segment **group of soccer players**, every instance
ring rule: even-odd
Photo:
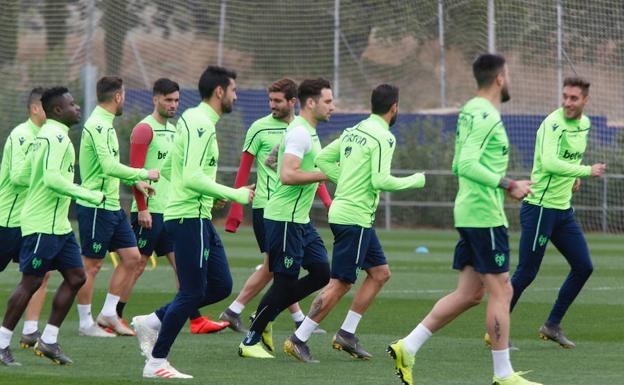
[[[80,111],[67,88],[34,89],[27,100],[31,119],[12,130],[4,149],[0,178],[0,241],[5,246],[0,252],[0,266],[3,270],[12,259],[19,262],[22,278],[8,302],[0,333],[0,361],[6,365],[18,365],[9,349],[14,328],[26,310],[21,344],[61,365],[72,363],[57,344],[59,328],[77,295],[81,335],[103,337],[135,334],[146,359],[143,378],[193,378],[175,369],[167,360],[171,346],[188,318],[194,333],[212,332],[227,327],[246,333],[237,351],[244,358],[273,358],[272,321],[288,307],[297,329],[284,343],[284,352],[303,362],[315,362],[307,343],[312,333],[324,333],[319,324],[354,284],[361,269],[367,273],[342,324],[332,339],[332,347],[364,361],[372,358],[356,336],[357,324],[391,275],[388,263],[373,225],[381,191],[398,191],[425,187],[423,172],[400,178],[390,175],[391,163],[397,142],[390,130],[399,115],[399,89],[383,83],[371,91],[371,114],[323,149],[315,129],[319,122],[328,121],[335,108],[330,82],[321,78],[304,80],[298,85],[289,79],[280,79],[268,87],[271,114],[254,122],[248,131],[234,188],[216,182],[219,151],[216,126],[221,116],[231,112],[236,100],[236,73],[223,67],[208,66],[197,83],[202,102],[182,113],[175,126],[168,120],[176,115],[180,97],[180,87],[170,79],[159,79],[154,85],[154,110],[131,132],[130,167],[119,163],[119,146],[112,120],[122,113],[125,95],[122,79],[104,76],[97,84],[98,105],[84,125],[79,154],[81,185],[74,185],[75,150],[68,135],[69,127],[80,121]],[[571,271],[548,318],[538,333],[568,349],[574,346],[559,327],[565,313],[593,270],[584,236],[575,220],[570,202],[583,177],[603,175],[605,164],[581,165],[591,125],[583,110],[588,100],[589,83],[579,77],[564,80],[564,105],[548,116],[537,131],[535,157],[531,180],[513,180],[506,177],[509,144],[499,109],[510,98],[508,69],[502,56],[485,53],[472,64],[479,92],[460,110],[452,169],[460,182],[453,215],[460,238],[455,250],[453,268],[459,270],[458,289],[441,299],[409,335],[390,344],[387,351],[394,358],[396,372],[404,384],[411,385],[415,354],[430,336],[488,295],[485,339],[492,349],[495,385],[536,385],[512,369],[509,356],[510,311],[537,273],[549,239],[570,263]],[[219,302],[232,294],[232,279],[224,247],[211,220],[212,207],[221,207],[231,201],[225,231],[235,232],[243,219],[242,204],[252,204],[254,234],[264,261],[216,323],[200,315],[199,308]],[[149,314],[133,317],[132,328],[122,319],[124,306],[153,252],[167,256],[176,273],[177,293],[173,300]],[[510,281],[507,221],[503,208],[506,193],[513,199],[524,200],[521,211],[522,230],[518,268]],[[112,275],[104,305],[95,322],[90,314],[93,283],[108,251],[118,253],[120,260]],[[334,245],[330,264],[326,248],[309,215],[316,194],[326,207]],[[56,292],[48,324],[39,334],[37,320],[45,295],[45,283],[51,270],[59,270],[64,280]],[[119,203],[119,181],[132,186],[134,198],[130,223]],[[246,328],[240,318],[244,307],[272,281]],[[81,247],[76,240],[68,219],[69,202],[75,198]],[[320,289],[306,316],[297,303]],[[257,168],[256,184],[247,184],[252,164]],[[336,185],[333,201],[324,184],[328,181]],[[301,111],[295,115],[297,101]]]

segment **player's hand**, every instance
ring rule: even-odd
[[[138,212],[138,222],[141,227],[147,229],[151,229],[152,225],[152,217],[150,212],[146,209]]]
[[[150,197],[154,196],[156,192],[154,188],[150,185],[147,183],[143,181],[138,181],[134,186],[139,192],[143,193],[146,197]]]
[[[606,164],[602,163],[597,163],[591,166],[591,176],[594,177],[599,177],[603,175],[606,169]]]
[[[249,194],[247,202],[247,204],[250,204],[252,202],[255,195],[255,190],[254,192],[255,186],[255,184],[253,184],[242,187],[249,190]]]
[[[214,201],[213,208],[217,209],[221,209],[224,208],[227,201],[225,200],[219,199]]]
[[[533,193],[530,187],[533,183],[531,180],[517,180],[512,182],[513,184],[509,190],[509,194],[513,199],[520,200],[524,199],[527,195],[532,195]]]
[[[158,169],[150,169],[152,170],[148,170],[148,179],[154,181],[158,181],[160,177],[160,174]]]
[[[575,193],[580,189],[581,185],[581,179],[579,178],[577,178],[572,188],[572,192]]]

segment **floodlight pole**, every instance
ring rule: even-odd
[[[332,88],[333,88],[333,96],[337,99],[340,94],[340,83],[339,79],[340,61],[340,0],[335,0],[334,9],[334,76]]]
[[[495,7],[494,0],[488,0],[487,12],[488,18],[488,53],[496,53],[496,47],[495,40],[496,42],[495,21]]]
[[[221,0],[219,26],[218,44],[217,61],[218,65],[221,66],[223,65],[223,50],[224,40],[225,20],[226,16],[227,0]]]

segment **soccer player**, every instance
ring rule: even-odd
[[[573,193],[579,189],[581,177],[601,177],[606,169],[606,164],[581,165],[592,123],[583,112],[589,98],[590,83],[581,78],[573,77],[564,79],[563,88],[563,105],[546,117],[537,131],[533,169],[531,179],[535,184],[531,187],[535,194],[524,199],[520,213],[521,230],[519,262],[511,280],[513,291],[511,306],[512,310],[525,289],[531,284],[538,272],[549,240],[553,243],[570,265],[571,270],[559,291],[558,296],[546,321],[539,329],[540,338],[551,340],[566,348],[572,348],[576,345],[565,336],[560,326],[561,320],[593,271],[593,267],[588,248],[582,230],[575,220],[571,201]]]
[[[27,193],[27,185],[20,185],[18,176],[25,162],[26,154],[46,118],[40,100],[44,90],[41,86],[32,89],[27,98],[27,106],[29,113],[29,119],[13,129],[9,135],[5,144],[0,169],[0,244],[5,245],[0,251],[0,271],[4,271],[10,261],[19,262],[19,256],[22,240],[20,225],[20,215]],[[41,286],[32,297],[24,314],[24,322],[20,345],[24,348],[31,348],[41,334],[38,329],[38,321],[41,310],[44,304],[49,273],[44,276]]]
[[[269,268],[273,275],[273,284],[263,297],[257,309],[255,318],[248,333],[239,346],[240,357],[261,358],[274,358],[259,343],[269,323],[275,319],[284,309],[326,285],[329,279],[329,264],[326,250],[322,240],[309,218],[309,214],[319,182],[324,182],[327,178],[316,166],[314,160],[322,148],[316,130],[318,122],[328,120],[334,109],[333,97],[330,83],[323,78],[305,80],[299,85],[298,96],[301,108],[301,112],[288,126],[279,149],[278,161],[279,181],[264,210],[266,241],[269,258]],[[302,266],[309,274],[299,279],[299,273]],[[310,354],[306,351],[302,355]]]
[[[154,108],[153,112],[136,125],[131,133],[130,156],[130,166],[135,168],[162,169],[166,158],[171,149],[175,132],[175,126],[168,120],[174,117],[177,111],[180,99],[180,89],[178,83],[166,78],[160,78],[153,84],[153,98]],[[166,178],[162,178],[150,185],[156,190],[156,194],[150,198],[146,198],[142,192],[133,187],[134,198],[131,214],[131,222],[142,258],[134,276],[135,284],[143,272],[150,256],[154,252],[159,256],[166,255],[175,272],[175,255],[173,251],[173,241],[165,230],[163,213],[169,196],[170,184]],[[224,322],[214,322],[203,316],[197,311],[190,316],[190,331],[195,334],[215,332],[223,329],[229,325]],[[130,293],[130,286],[127,291],[122,294],[116,308],[118,317],[123,319],[123,310],[128,300]],[[178,288],[177,274],[174,274]]]
[[[458,287],[450,294],[440,299],[422,321],[408,336],[391,344],[387,349],[395,361],[396,372],[404,384],[412,385],[412,371],[415,354],[432,334],[442,328],[468,309],[479,304],[486,292],[488,296],[486,323],[488,332],[492,337],[492,353],[494,372],[493,385],[537,385],[521,377],[521,372],[514,372],[509,357],[509,306],[513,290],[509,280],[509,252],[507,228],[508,224],[504,210],[505,192],[518,201],[531,193],[531,180],[514,181],[505,176],[508,163],[509,142],[499,111],[501,104],[509,100],[509,78],[504,57],[497,55],[485,54],[478,57],[473,64],[473,72],[478,88],[477,95],[465,104],[458,117],[455,151],[452,167],[453,173],[458,176],[459,187],[454,206],[454,220],[461,239],[456,244],[453,268],[459,270]]]
[[[114,76],[105,76],[98,80],[96,89],[98,104],[86,122],[82,134],[79,158],[82,185],[87,188],[101,191],[107,196],[106,201],[98,205],[82,200],[77,201],[77,214],[83,258],[88,280],[78,293],[79,335],[106,337],[115,336],[95,324],[91,315],[91,304],[95,278],[101,267],[107,251],[116,251],[120,258],[120,262],[113,272],[103,307],[96,321],[100,326],[108,328],[120,335],[135,335],[134,331],[121,319],[117,316],[116,308],[120,295],[130,291],[134,282],[134,275],[141,258],[135,237],[125,212],[119,205],[119,184],[120,180],[150,194],[155,190],[143,180],[158,181],[160,171],[129,167],[119,163],[119,149],[117,135],[113,125],[113,118],[122,114],[125,95],[122,79]]]
[[[247,131],[240,164],[235,183],[235,187],[246,185],[252,164],[255,160],[257,173],[255,194],[252,206],[254,232],[260,251],[263,255],[263,262],[260,269],[256,270],[247,280],[236,299],[221,315],[220,319],[229,322],[232,329],[239,332],[246,332],[240,316],[244,308],[272,279],[273,275],[269,270],[267,249],[265,244],[264,215],[264,208],[275,189],[278,178],[276,170],[269,158],[271,154],[280,143],[287,126],[294,119],[294,110],[297,100],[297,86],[295,82],[289,79],[282,79],[273,83],[268,89],[271,114],[255,121]],[[226,222],[225,230],[234,233],[242,221],[243,215],[242,205],[232,203]],[[298,303],[289,306],[289,310],[297,328],[305,317]],[[320,183],[317,192],[325,207],[329,208],[331,201],[325,185]],[[323,333],[323,329],[315,329],[316,333]]]
[[[21,228],[23,239],[19,260],[22,279],[9,299],[0,334],[0,347],[5,364],[11,357],[9,343],[14,329],[34,292],[39,288],[46,272],[57,269],[64,278],[55,295],[48,323],[34,347],[35,354],[51,359],[56,364],[69,364],[73,361],[61,351],[57,341],[59,328],[68,312],[78,290],[84,283],[86,278],[80,255],[80,250],[68,219],[70,199],[81,199],[97,205],[105,200],[104,194],[73,184],[75,156],[73,145],[68,135],[69,127],[80,121],[80,109],[66,87],[53,87],[43,93],[41,101],[47,120],[39,132],[31,147],[28,157],[20,175],[21,179],[28,181],[29,191],[21,213]]]
[[[334,242],[330,282],[312,303],[310,312],[295,333],[286,341],[285,350],[294,357],[305,362],[307,357],[299,355],[312,332],[338,302],[351,288],[357,277],[357,268],[366,271],[367,276],[355,295],[350,309],[341,327],[332,339],[333,348],[345,351],[358,359],[368,359],[372,356],[361,347],[355,332],[363,314],[371,304],[377,294],[390,277],[390,271],[383,250],[373,227],[380,191],[399,191],[423,187],[425,183],[425,174],[418,173],[402,178],[393,177],[390,173],[392,158],[396,145],[396,140],[390,129],[398,115],[399,89],[383,83],[372,91],[371,100],[372,115],[351,128],[346,129],[339,138],[323,149],[316,157],[317,166],[329,179],[337,184],[335,198],[329,212],[328,220],[334,236]]]
[[[169,201],[165,210],[165,225],[174,242],[177,272],[180,288],[173,301],[150,314],[133,318],[141,350],[147,358],[143,371],[143,378],[192,378],[192,376],[181,373],[171,366],[167,360],[170,349],[186,320],[196,309],[222,300],[231,293],[232,280],[224,248],[211,220],[211,211],[214,200],[233,200],[241,204],[251,203],[254,194],[251,185],[235,189],[219,184],[215,181],[216,177],[219,155],[215,126],[222,115],[231,112],[236,98],[236,73],[221,67],[209,66],[200,77],[198,89],[202,100],[198,106],[186,110],[179,119],[170,158],[170,167],[166,165],[163,170],[165,178],[170,176],[171,187]]]

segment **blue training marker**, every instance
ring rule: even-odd
[[[429,253],[429,249],[425,246],[420,246],[415,249],[415,253],[417,253],[424,254]]]

